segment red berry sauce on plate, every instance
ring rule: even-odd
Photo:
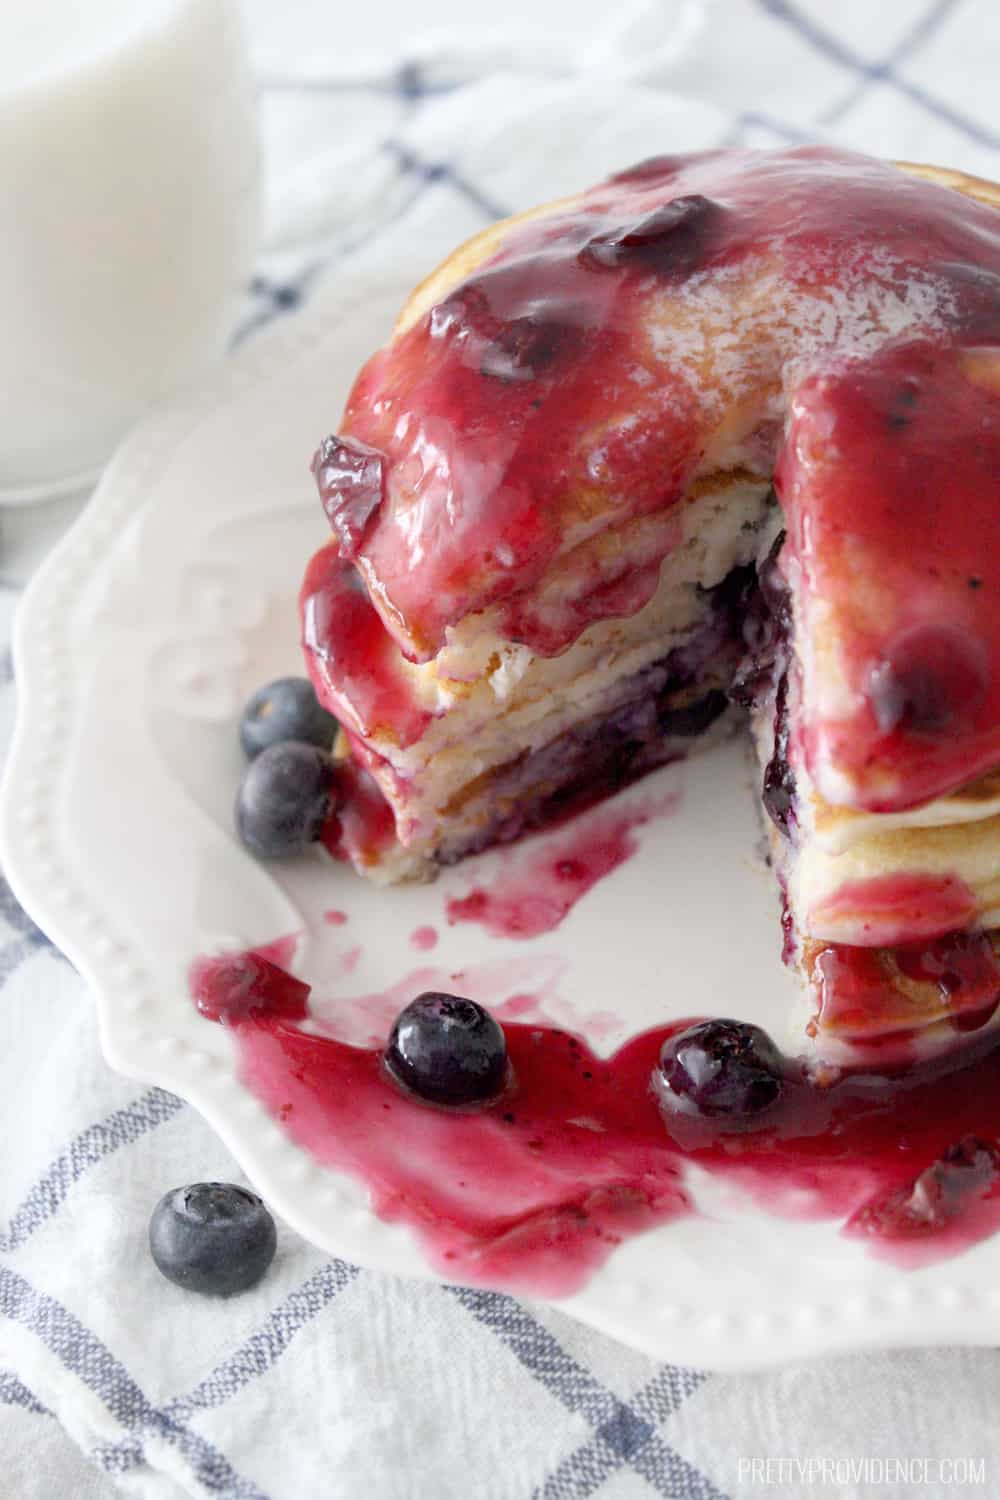
[[[410,944],[414,949],[424,952],[432,950],[437,945],[438,937],[436,929],[430,925],[423,925],[416,928],[410,935]]]
[[[241,1078],[297,1142],[320,1161],[366,1184],[376,1214],[414,1229],[433,1267],[444,1276],[535,1295],[558,1296],[575,1292],[623,1239],[694,1210],[683,1179],[688,1162],[729,1178],[772,1212],[844,1220],[845,1231],[906,1266],[953,1254],[1000,1228],[1000,1040],[984,1036],[960,1056],[887,1074],[857,1073],[818,1087],[789,1062],[778,1100],[762,1113],[745,1118],[701,1117],[668,1105],[655,1085],[661,1048],[692,1023],[682,1022],[642,1034],[604,1060],[572,1033],[544,1025],[504,1021],[512,1082],[494,1103],[471,1110],[435,1108],[404,1092],[385,1071],[381,1048],[358,1047],[302,1027],[308,1016],[308,988],[252,953],[200,960],[192,970],[192,989],[199,1011],[228,1025],[237,1043]]]
[[[516,855],[506,855],[500,872],[489,888],[477,884],[467,895],[449,899],[445,910],[449,924],[477,923],[493,936],[529,938],[554,930],[593,887],[628,860],[638,847],[635,830],[656,817],[670,814],[677,804],[676,792],[655,799],[648,798],[625,807],[591,811],[571,831],[536,847],[530,843]]]

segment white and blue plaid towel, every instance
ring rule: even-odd
[[[153,1500],[192,1495],[227,1500],[529,1500],[798,1497],[823,1488],[846,1497],[1000,1492],[1000,1447],[994,1410],[1000,1354],[954,1349],[845,1358],[740,1378],[656,1364],[549,1311],[483,1292],[407,1284],[330,1259],[283,1231],[274,1268],[259,1290],[224,1305],[191,1298],[160,1279],[145,1251],[149,1208],[164,1189],[194,1179],[239,1177],[233,1162],[200,1119],[176,1097],[113,1076],[98,1052],[92,1004],[80,980],[3,889],[0,893],[0,970],[4,986],[0,1150],[0,1495],[16,1500],[106,1500],[119,1489]],[[824,136],[883,155],[935,161],[1000,178],[999,9],[989,0],[675,0],[607,7],[606,0],[504,0],[489,25],[457,0],[326,8],[306,0],[247,4],[261,80],[268,239],[241,336],[305,302],[323,277],[350,277],[382,254],[407,257],[415,282],[453,243],[495,217],[652,153],[722,143],[775,144]],[[68,507],[7,515],[0,586],[0,744],[9,732],[15,699],[6,640],[19,586],[67,516]],[[894,1463],[927,1459],[903,1481]]]

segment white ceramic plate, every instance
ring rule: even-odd
[[[382,892],[318,857],[279,871],[256,864],[235,842],[229,818],[241,762],[233,723],[252,688],[280,673],[300,671],[295,598],[304,561],[325,532],[306,465],[316,439],[336,421],[351,376],[404,299],[406,285],[390,274],[367,293],[327,291],[307,316],[261,339],[197,400],[150,421],[121,450],[86,512],[36,577],[22,605],[15,642],[21,712],[2,797],[3,860],[19,898],[94,986],[105,1053],[114,1068],[181,1093],[208,1118],[273,1207],[317,1245],[365,1265],[414,1276],[432,1275],[410,1231],[375,1218],[359,1185],[320,1166],[299,1149],[237,1080],[230,1034],[195,1015],[184,975],[193,956],[306,930],[298,967],[328,1011],[352,1015],[348,999],[394,989],[400,997],[426,986],[417,970],[464,968],[482,999],[530,989],[551,1022],[578,1027],[606,1054],[632,1033],[675,1016],[723,1012],[753,1018],[785,1037],[794,995],[779,961],[775,891],[755,853],[758,829],[743,750],[734,744],[664,771],[625,796],[676,795],[677,811],[642,830],[640,852],[591,891],[555,932],[518,943],[444,920],[445,900],[490,873],[495,854],[456,869],[431,886]],[[851,1347],[943,1342],[1000,1343],[1000,1239],[930,1269],[905,1273],[871,1257],[832,1223],[779,1219],[702,1175],[691,1186],[702,1213],[625,1243],[564,1309],[652,1354],[698,1365],[735,1369]],[[410,935],[425,924],[441,933],[433,954],[415,952]],[[343,928],[322,921],[330,907],[349,914]]]

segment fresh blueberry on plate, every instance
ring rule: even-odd
[[[695,1024],[668,1038],[660,1051],[657,1082],[661,1100],[685,1113],[734,1121],[761,1114],[777,1101],[783,1090],[785,1065],[781,1054],[765,1031],[751,1024],[727,1019],[715,1019]]]
[[[385,1066],[393,1078],[414,1095],[431,1103],[456,1106],[478,1104],[492,1100],[503,1090],[508,1074],[506,1040],[501,1026],[485,1008],[470,999],[429,991],[416,997],[399,1015],[393,1027],[385,1055]]]
[[[252,759],[274,744],[289,740],[299,741],[328,751],[332,747],[338,726],[337,720],[320,705],[310,681],[306,678],[286,677],[274,681],[258,689],[248,701],[241,717],[239,729],[241,745],[248,758]]]
[[[319,838],[324,824],[334,808],[335,768],[329,755],[318,747],[296,741],[287,741],[268,747],[253,759],[244,772],[237,794],[235,812],[236,829],[245,846],[260,858],[278,858],[299,854]]]
[[[179,1286],[205,1295],[225,1297],[247,1290],[259,1282],[270,1265],[276,1250],[276,1231],[273,1218],[260,1198],[246,1189],[232,1184],[205,1182],[177,1188],[164,1195],[154,1209],[149,1226],[149,1243],[153,1261],[164,1276]]]

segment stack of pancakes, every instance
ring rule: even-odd
[[[364,593],[366,647],[391,674],[391,692],[362,692],[352,641],[310,583],[304,592],[306,656],[320,696],[345,724],[352,756],[375,780],[395,816],[396,841],[351,850],[359,870],[379,880],[414,877],[544,821],[591,787],[603,792],[723,731],[733,717],[722,696],[759,645],[746,623],[760,615],[754,570],[775,554],[789,612],[750,713],[763,773],[783,776],[788,815],[772,826],[773,857],[786,900],[786,957],[802,969],[815,1046],[830,1057],[895,1043],[935,1045],[991,1019],[1000,981],[990,933],[1000,922],[1000,667],[988,617],[1000,611],[1000,398],[1000,190],[955,173],[811,148],[785,152],[713,152],[651,161],[596,188],[494,226],[459,250],[411,296],[391,341],[358,376],[339,434],[318,453],[315,470],[334,536],[321,554]]]

